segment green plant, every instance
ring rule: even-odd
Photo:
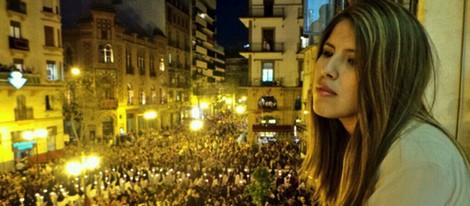
[[[255,169],[251,175],[252,179],[252,181],[246,186],[245,191],[252,198],[252,202],[257,205],[260,206],[266,201],[270,194],[270,188],[272,183],[272,179],[269,172],[267,168],[263,167],[259,167]]]

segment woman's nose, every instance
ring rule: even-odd
[[[338,68],[340,65],[340,61],[338,57],[334,56],[333,56],[326,60],[326,63],[322,69],[322,75],[330,79],[336,79],[338,76]]]

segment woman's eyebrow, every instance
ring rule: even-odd
[[[335,49],[335,46],[332,44],[328,42],[327,42],[323,45],[326,46],[330,47],[334,49]],[[345,49],[346,52],[350,52],[355,53],[355,49],[351,48]]]

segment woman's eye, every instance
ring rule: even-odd
[[[333,56],[333,53],[329,51],[325,51],[325,49],[322,53],[322,55],[326,57],[330,57]]]
[[[350,65],[354,66],[355,64],[355,59],[353,58],[348,58],[347,61]]]

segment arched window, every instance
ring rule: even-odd
[[[105,63],[112,63],[114,62],[112,46],[109,44],[104,45],[106,46],[101,45],[99,48],[100,56],[100,62]]]
[[[144,90],[142,89],[140,92],[139,97],[140,103],[141,105],[145,105],[147,103],[146,100],[146,95]]]

